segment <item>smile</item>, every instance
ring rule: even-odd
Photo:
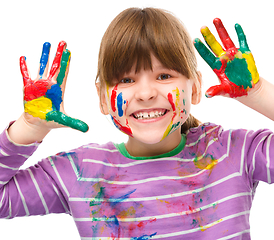
[[[138,120],[147,119],[151,119],[161,117],[165,115],[168,111],[167,109],[157,109],[159,110],[147,111],[139,111],[132,114],[133,117]]]

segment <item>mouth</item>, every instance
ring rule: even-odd
[[[153,119],[161,117],[165,115],[169,110],[165,109],[159,109],[155,110],[143,110],[132,113],[131,116],[133,116],[135,119],[140,120]]]

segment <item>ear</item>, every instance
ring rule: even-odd
[[[202,93],[201,89],[202,79],[202,75],[200,71],[198,72],[198,76],[196,80],[195,79],[192,87],[192,104],[196,105],[197,104],[201,101]]]
[[[96,82],[96,86],[97,92],[99,99],[99,106],[102,114],[107,115],[109,114],[107,99],[107,94],[106,90],[104,86],[100,86],[102,85],[98,82]]]

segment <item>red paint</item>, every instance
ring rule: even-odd
[[[156,218],[151,218],[150,220],[146,221],[140,221],[137,225],[137,227],[141,228],[145,228],[143,227],[145,226],[149,223],[155,222],[156,220]]]
[[[168,97],[167,95],[168,99],[168,101],[169,101],[172,107],[173,111],[177,110],[175,109],[175,105],[173,101],[173,97],[171,93],[168,93]]]
[[[66,46],[66,42],[65,41],[61,41],[58,45],[56,54],[52,64],[48,79],[51,80],[53,78],[60,66],[61,59],[63,52],[64,51]]]
[[[25,58],[26,57],[22,56],[19,61],[20,61],[19,65],[20,64],[21,75],[22,73],[24,84],[26,83],[24,82],[30,79],[28,72],[27,66],[26,63]]]
[[[221,40],[226,50],[226,52],[233,56],[238,52],[238,51],[228,34],[222,22],[219,18],[215,18],[213,22],[215,26]]]
[[[128,125],[128,120],[126,120],[126,125],[128,126],[122,126],[120,122],[114,117],[113,116],[113,120],[115,124],[121,131],[130,136],[133,137],[132,134],[132,132],[129,126]]]
[[[49,81],[47,80],[39,80],[35,81],[31,80],[29,76],[27,67],[25,59],[26,58],[22,56],[21,58],[20,56],[20,67],[21,73],[23,77],[24,89],[24,100],[26,101],[30,101],[37,98],[45,95],[47,90],[48,90]]]
[[[227,67],[227,62],[222,59],[220,59],[222,63],[222,67],[218,70],[217,69],[213,69],[213,70],[220,80],[221,84],[219,85],[213,86],[209,88],[206,92],[206,96],[208,97],[212,97],[216,95],[224,95],[228,94],[229,96],[233,98],[246,95],[248,94],[246,88],[245,90],[243,86],[239,86],[234,83],[230,81],[225,73],[226,65]]]
[[[55,58],[54,59],[50,72],[49,76],[47,80],[43,79],[35,81],[31,80],[28,71],[26,63],[25,58],[24,56],[20,57],[20,68],[23,79],[24,85],[24,100],[26,101],[30,101],[37,98],[45,95],[48,89],[50,81],[60,67],[61,58],[64,50],[66,46],[66,42],[62,41],[61,41],[58,46]]]
[[[116,104],[117,92],[118,84],[117,84],[112,91],[111,98],[111,107],[113,112],[117,111],[116,110]]]
[[[42,96],[45,96],[46,92],[47,92],[49,83],[48,80],[41,80],[35,81],[35,82],[29,79],[28,81],[25,81],[24,88],[24,100],[26,101],[30,101],[34,99],[36,99]]]

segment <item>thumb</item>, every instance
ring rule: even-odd
[[[89,128],[87,124],[81,120],[70,117],[63,113],[59,111],[52,111],[46,114],[46,120],[49,121],[53,121],[68,127],[84,132],[87,132]]]

